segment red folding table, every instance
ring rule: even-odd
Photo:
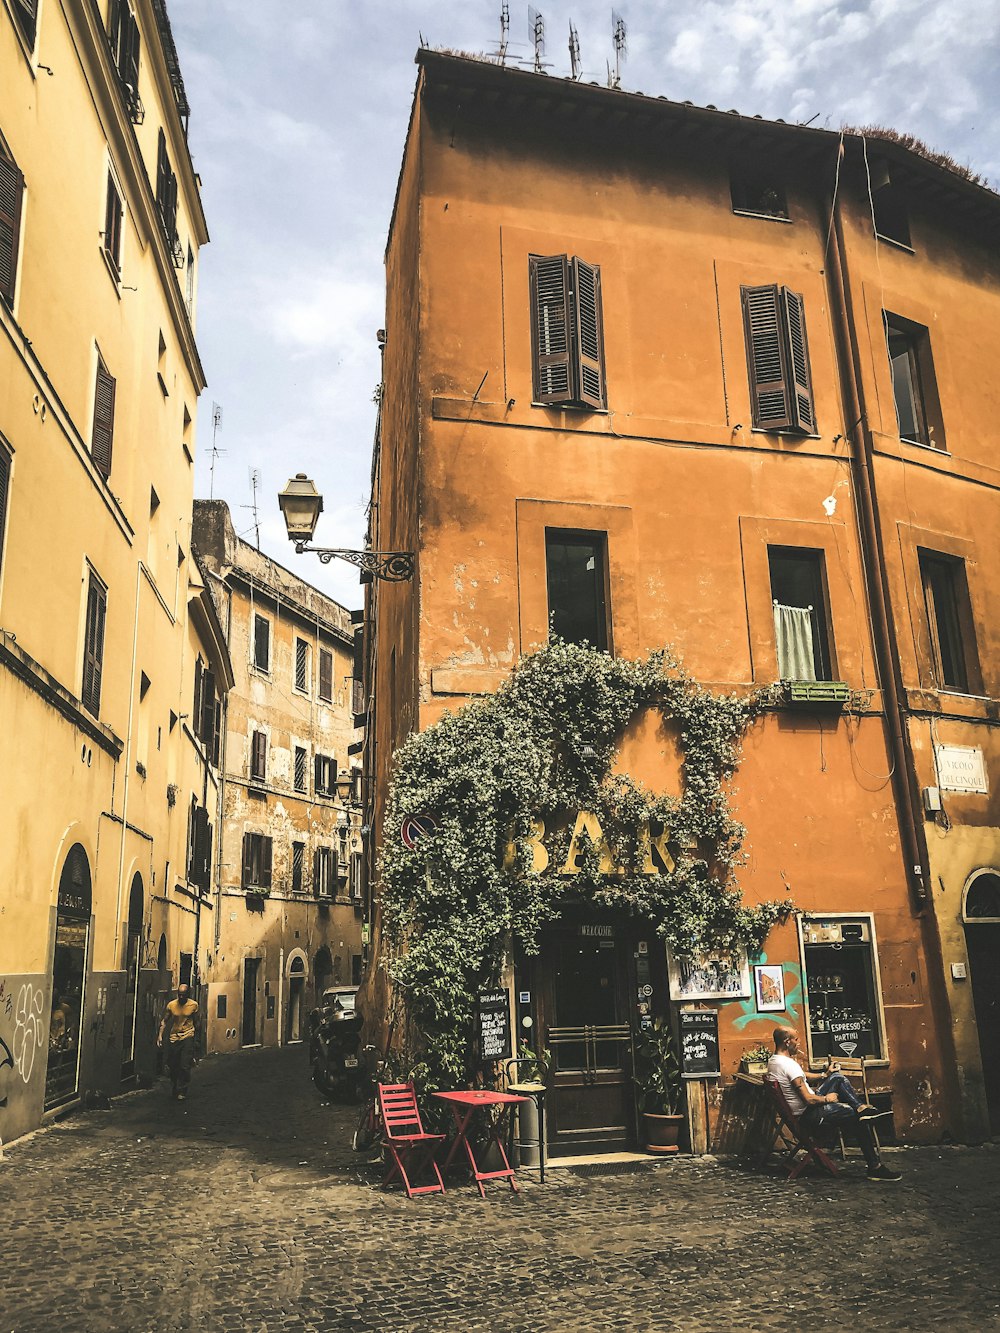
[[[496,1145],[504,1165],[502,1170],[482,1172],[479,1168],[467,1136],[476,1109],[497,1106],[511,1107],[528,1099],[522,1096],[485,1090],[458,1090],[431,1094],[450,1105],[455,1122],[456,1136],[442,1165],[442,1171],[447,1171],[460,1146],[464,1145],[470,1167],[481,1196],[485,1198],[483,1181],[495,1179],[507,1179],[513,1191],[517,1192],[513,1169],[510,1165],[501,1140],[499,1123],[494,1124],[490,1121],[490,1138]]]

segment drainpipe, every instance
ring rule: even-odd
[[[136,566],[136,580],[134,604],[130,676],[130,687],[125,755],[125,766],[122,797],[122,822],[117,875],[117,895],[114,942],[114,971],[120,958],[124,866],[128,825],[128,811],[131,767],[133,762],[133,739],[139,611],[143,562],[139,559]]]
[[[867,587],[871,607],[877,663],[892,757],[892,780],[906,858],[907,874],[916,913],[923,914],[929,902],[926,845],[922,828],[915,817],[914,768],[904,721],[905,693],[901,677],[875,492],[870,423],[865,398],[849,277],[843,262],[844,243],[839,199],[833,205],[834,224],[828,258],[830,271],[831,304],[840,355],[842,382],[851,423],[848,428]]]

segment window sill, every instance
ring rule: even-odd
[[[735,208],[731,209],[735,216],[747,217],[749,218],[792,225],[792,219],[788,217],[779,215],[757,212],[752,210]]]
[[[765,427],[751,426],[751,433],[784,438],[797,441],[816,440],[821,440],[825,437],[816,432],[806,433],[786,428],[770,429]]]
[[[595,407],[589,404],[569,403],[538,402],[532,399],[531,404],[532,408],[556,412],[563,412],[584,413],[597,416],[610,416],[610,409],[606,407]]]
[[[911,255],[915,255],[915,251],[912,246],[888,236],[875,232],[875,237],[877,241],[887,244],[903,252]]]
[[[950,457],[951,455],[946,446],[940,446],[928,443],[908,437],[899,436],[900,443],[925,450],[940,456]]]
[[[119,267],[115,265],[114,261],[104,246],[100,244],[99,251],[102,259],[109,275],[113,283],[117,297],[121,301],[122,281],[121,272]]]

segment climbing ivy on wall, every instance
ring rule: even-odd
[[[587,900],[648,918],[674,952],[683,956],[700,947],[760,949],[773,922],[792,908],[790,901],[745,905],[735,883],[746,830],[732,815],[726,785],[736,769],[743,734],[772,699],[767,689],[744,696],[711,694],[697,685],[668,648],[642,661],[624,660],[587,647],[555,640],[522,660],[494,695],[473,701],[407,740],[395,755],[380,873],[384,958],[406,1018],[408,1047],[420,1052],[419,1074],[442,1087],[466,1079],[475,1061],[473,1036],[476,996],[497,985],[506,951],[514,944],[530,954],[537,951],[540,930],[570,901]],[[683,766],[683,797],[657,794],[611,769],[626,730],[651,709],[675,735]],[[400,843],[397,831],[406,815],[432,813],[437,830],[410,850]],[[581,809],[596,817],[604,837],[596,843],[573,825]],[[538,820],[544,822],[547,864],[538,872]],[[562,874],[572,847],[576,874]]]

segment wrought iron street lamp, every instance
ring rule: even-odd
[[[297,555],[308,552],[317,554],[322,563],[328,564],[334,557],[353,564],[365,574],[389,582],[399,582],[411,579],[414,571],[413,553],[321,548],[310,546],[319,516],[323,510],[323,498],[312,480],[302,473],[289,480],[284,490],[278,493],[278,502],[284,518],[289,539],[294,543]]]

